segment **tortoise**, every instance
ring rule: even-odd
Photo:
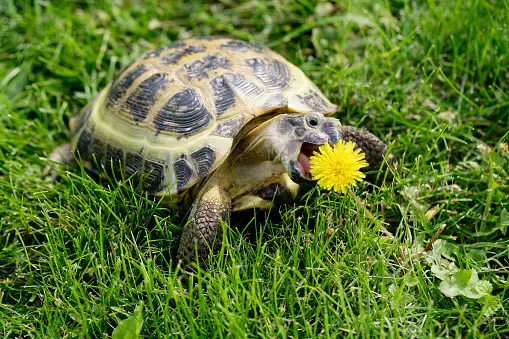
[[[233,212],[254,208],[267,209],[274,205],[292,202],[311,182],[309,158],[318,147],[327,142],[333,145],[340,139],[353,141],[364,151],[371,170],[379,168],[387,149],[386,145],[371,133],[351,126],[343,126],[338,119],[331,117],[338,110],[301,70],[270,49],[243,41],[224,38],[182,40],[143,55],[124,68],[112,83],[103,89],[69,124],[72,135],[70,142],[56,148],[48,157],[54,161],[75,166],[77,157],[91,171],[123,180],[129,179],[140,192],[174,202],[178,208],[191,210],[180,241],[177,257],[185,265],[202,262],[221,246],[222,232],[221,223]]]

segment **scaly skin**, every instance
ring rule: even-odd
[[[217,186],[213,186],[197,199],[191,211],[188,224],[185,228],[182,235],[177,255],[177,260],[182,261],[184,268],[195,262],[200,263],[205,261],[211,253],[217,252],[221,246],[222,238],[222,232],[221,221],[225,221],[228,217],[231,207],[231,199],[227,192]]]
[[[76,161],[71,151],[70,144],[66,143],[61,145],[57,147],[50,153],[49,158],[51,161],[74,167],[78,166],[77,165]],[[46,174],[50,174],[51,180],[55,182],[58,178],[58,175],[53,171],[49,165],[47,165],[42,173]]]
[[[387,150],[387,145],[381,141],[374,135],[368,131],[351,126],[342,126],[340,129],[342,135],[342,139],[346,142],[351,141],[355,143],[356,145],[355,149],[360,148],[365,154],[365,158],[369,165],[364,171],[372,171],[379,170],[385,154]]]
[[[392,154],[385,156],[388,148],[387,145],[370,132],[351,126],[342,126],[340,129],[342,135],[342,139],[346,141],[353,141],[356,145],[355,149],[360,148],[365,154],[365,158],[369,165],[367,168],[360,169],[363,172],[371,172],[366,175],[366,181],[373,183],[378,183],[381,178],[378,177],[378,173],[383,173],[387,167],[386,165],[392,166],[391,165],[395,159]],[[387,179],[392,178],[392,173],[387,170]],[[386,162],[384,165],[384,156]]]

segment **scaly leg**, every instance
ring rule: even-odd
[[[362,150],[365,154],[365,158],[370,166],[362,171],[379,171],[382,167],[384,161],[384,157],[387,151],[387,145],[370,132],[351,126],[342,126],[341,129],[342,139],[346,141],[351,141],[355,142],[356,146]],[[390,163],[395,160],[393,155],[386,156],[386,161]],[[376,174],[373,176],[369,176],[367,180],[372,181],[376,178]]]
[[[178,251],[177,258],[186,267],[198,260],[198,264],[205,261],[211,253],[217,252],[221,246],[222,236],[222,231],[221,222],[227,219],[231,209],[231,199],[227,192],[217,186],[213,186],[194,202],[188,224],[185,228],[182,235]]]
[[[57,147],[50,153],[49,158],[51,161],[74,167],[78,166],[77,165],[76,161],[71,151],[69,142]],[[56,181],[58,178],[57,174],[48,164],[43,171],[44,174],[50,174],[52,181]]]

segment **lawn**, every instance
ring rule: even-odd
[[[220,2],[211,5],[193,1],[86,1],[0,0],[0,337],[100,337],[120,334],[129,323],[145,337],[308,338],[312,337],[469,338],[509,338],[509,140],[509,0],[415,0],[347,0],[334,3],[303,0]],[[185,217],[163,207],[158,201],[137,193],[127,184],[107,184],[81,169],[59,168],[63,180],[53,184],[43,173],[49,151],[71,137],[66,123],[114,77],[118,70],[143,53],[189,36],[223,35],[268,46],[301,68],[339,108],[337,116],[344,123],[366,128],[388,143],[398,162],[389,177],[377,185],[362,183],[345,195],[314,189],[294,203],[276,210],[233,216],[225,226],[224,248],[201,270],[186,279],[176,268],[175,253]]]

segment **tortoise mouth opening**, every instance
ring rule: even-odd
[[[310,172],[311,166],[310,161],[310,157],[314,155],[314,152],[320,153],[319,150],[319,145],[304,142],[301,147],[300,153],[299,153],[297,161],[299,165],[302,176],[309,179],[313,178]]]

